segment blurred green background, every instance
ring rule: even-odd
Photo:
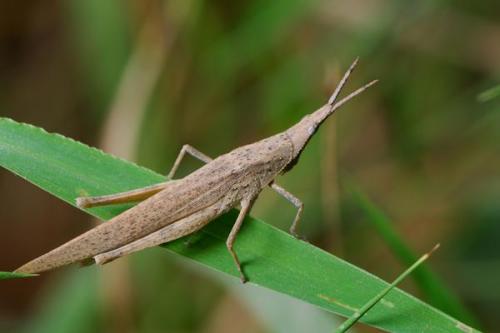
[[[500,330],[500,241],[500,98],[497,86],[500,82],[500,3],[496,1],[308,1],[163,1],[73,0],[42,2],[1,2],[0,7],[0,115],[58,132],[166,174],[183,143],[189,143],[212,157],[287,128],[307,113],[324,104],[339,77],[357,55],[361,62],[346,89],[352,89],[376,77],[381,82],[341,110],[318,131],[293,171],[279,181],[305,203],[302,230],[312,243],[388,280],[392,280],[412,258],[411,251],[421,254],[438,242],[443,246],[430,262],[430,268],[446,291],[426,293],[417,279],[406,281],[401,288],[448,312],[465,321],[491,332]],[[100,268],[62,269],[34,279],[0,282],[0,332],[323,332],[332,329],[339,319],[288,297],[236,282],[157,249],[150,249]],[[85,215],[2,169],[0,173],[0,269],[11,270],[97,224]],[[252,214],[285,229],[296,214],[293,207],[269,190],[258,199]],[[201,164],[187,158],[180,173],[184,175]],[[377,332],[359,324],[357,332]],[[443,299],[448,292],[453,304],[450,308]]]

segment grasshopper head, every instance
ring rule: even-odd
[[[293,144],[294,150],[294,158],[286,168],[285,171],[290,170],[296,163],[301,153],[306,145],[322,123],[340,107],[348,101],[362,92],[378,81],[376,80],[372,81],[360,88],[350,94],[337,102],[335,102],[341,90],[358,61],[357,58],[351,65],[340,81],[327,104],[314,112],[306,116],[298,123],[286,131]]]

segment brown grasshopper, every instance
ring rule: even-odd
[[[174,240],[197,231],[218,216],[240,204],[241,209],[236,221],[227,239],[226,244],[240,274],[242,283],[246,280],[237,255],[233,249],[236,236],[254,201],[265,186],[269,186],[293,204],[298,209],[290,230],[291,234],[297,237],[297,229],[303,209],[303,202],[274,182],[277,176],[288,171],[296,164],[301,153],[322,122],[338,108],[376,82],[372,81],[336,103],[336,100],[347,79],[357,63],[357,58],[344,75],[330,98],[328,103],[285,131],[252,144],[246,145],[213,159],[188,145],[183,146],[168,176],[172,179],[186,152],[207,164],[183,178],[117,194],[93,197],[81,197],[76,200],[77,206],[81,208],[136,201],[143,201],[132,208],[86,232],[53,250],[29,262],[15,271],[26,273],[38,273],[76,262],[87,262],[93,260],[98,264],[104,264],[127,254]]]

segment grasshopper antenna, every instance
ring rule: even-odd
[[[347,102],[367,89],[379,80],[374,80],[359,88],[337,102],[337,99],[341,91],[358,62],[359,58],[356,58],[345,73],[330,97],[327,104],[322,107],[311,114],[304,117],[299,123],[288,129],[286,133],[293,143],[294,149],[294,159],[291,161],[295,162],[309,140],[314,134],[322,123],[339,108]],[[290,169],[294,164],[295,163],[290,163]]]
[[[342,99],[338,102],[332,105],[330,103],[331,107],[329,111],[330,111],[327,115],[327,116],[332,113],[337,109],[347,102],[351,99],[360,94],[370,87],[371,86],[375,84],[380,80],[376,79],[371,81],[363,86],[359,88]]]
[[[359,88],[337,102],[337,99],[342,89],[345,85],[348,79],[355,68],[360,58],[356,58],[345,73],[335,89],[333,93],[330,97],[326,106],[318,110],[310,115],[309,121],[313,123],[314,133],[321,123],[337,109],[356,96],[360,94],[371,86],[378,82],[378,80],[374,80]]]
[[[358,63],[359,61],[359,57],[357,57],[350,66],[349,68],[344,75],[331,96],[328,101],[329,106],[333,106],[341,90],[347,81],[348,78]]]

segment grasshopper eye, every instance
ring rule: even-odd
[[[314,134],[318,126],[318,124],[317,123],[313,123],[308,129],[308,131],[309,135],[310,135]]]

